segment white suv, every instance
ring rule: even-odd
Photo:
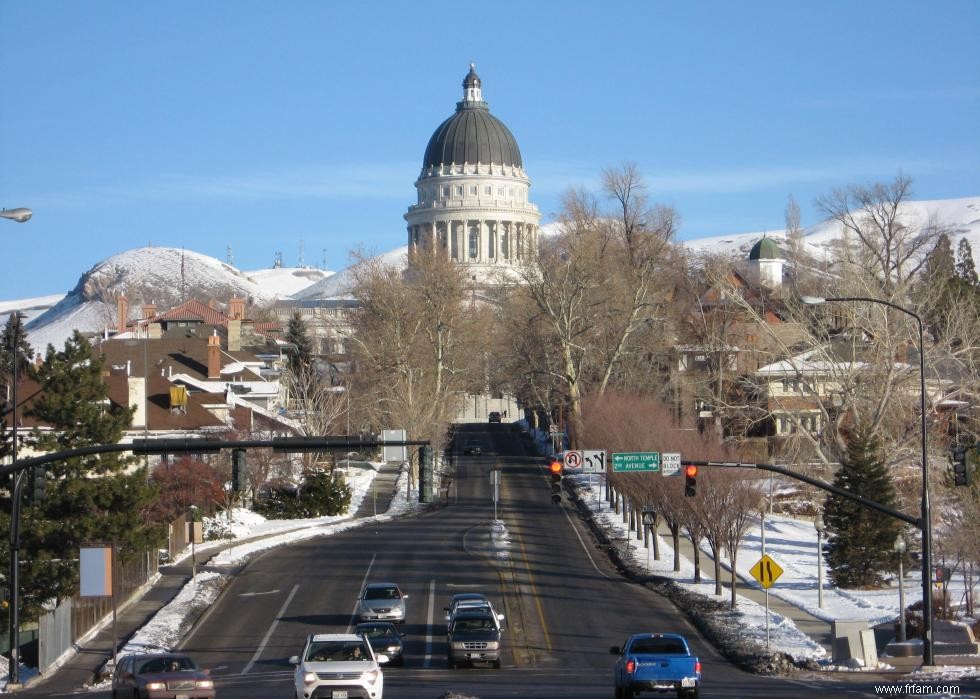
[[[308,637],[302,655],[290,657],[290,663],[296,666],[294,677],[296,699],[383,699],[383,676],[379,664],[387,662],[388,658],[384,655],[375,656],[369,642],[359,634],[315,634]]]

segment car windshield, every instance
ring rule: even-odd
[[[675,639],[638,639],[634,641],[629,652],[636,654],[684,654],[686,653],[683,643]]]
[[[306,661],[321,662],[338,661],[336,662],[363,660],[370,659],[370,655],[363,642],[354,640],[337,641],[333,640],[330,641],[315,641],[310,644],[306,656]]]
[[[368,599],[372,600],[379,599],[399,599],[400,597],[399,591],[395,588],[383,587],[385,588],[378,587],[376,588],[368,588],[365,590],[364,599]]]
[[[370,638],[393,636],[398,635],[394,627],[385,625],[387,626],[381,626],[357,627],[356,631]]]
[[[453,632],[468,631],[493,630],[494,626],[492,619],[488,617],[457,619],[453,622],[452,628]]]
[[[158,673],[190,671],[196,669],[193,663],[189,657],[161,657],[159,658],[152,658],[145,661],[140,665],[137,674],[153,674]]]

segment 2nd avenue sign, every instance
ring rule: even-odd
[[[660,452],[632,452],[630,453],[612,453],[612,464],[614,472],[626,472],[639,471],[658,472],[660,469]]]

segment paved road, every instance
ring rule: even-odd
[[[791,697],[868,696],[873,679],[842,676],[786,679],[750,676],[729,664],[706,643],[676,608],[648,589],[621,578],[601,554],[570,505],[556,506],[550,502],[550,486],[540,461],[526,456],[524,443],[506,426],[463,426],[460,437],[481,439],[486,456],[457,458],[457,476],[449,490],[449,503],[420,516],[352,530],[272,550],[256,558],[238,575],[186,639],[183,647],[213,671],[221,698],[274,699],[292,697],[290,656],[299,652],[306,634],[322,630],[342,631],[352,627],[356,594],[366,581],[394,580],[409,593],[405,668],[386,670],[385,698],[442,696],[451,690],[477,697],[611,697],[611,657],[607,649],[637,630],[678,631],[687,635],[703,662],[705,679],[702,697]],[[507,650],[502,669],[478,668],[451,671],[447,667],[442,607],[454,592],[477,589],[491,596],[506,613]],[[495,513],[505,526],[505,537],[490,538],[494,507],[489,471],[499,466],[503,480]],[[88,696],[101,699],[109,692],[90,692]]]

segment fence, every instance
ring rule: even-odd
[[[80,639],[90,632],[111,619],[113,601],[112,597],[81,597],[77,595],[62,602],[52,611],[38,618],[38,669],[42,674]],[[118,610],[124,608],[135,599],[136,594],[158,571],[158,555],[156,551],[148,551],[127,561],[122,561],[116,558],[113,562],[113,589]],[[172,553],[178,544],[173,538],[176,533],[183,537],[180,551],[186,543],[186,523],[189,518],[184,517],[170,524],[171,539],[168,548]]]

